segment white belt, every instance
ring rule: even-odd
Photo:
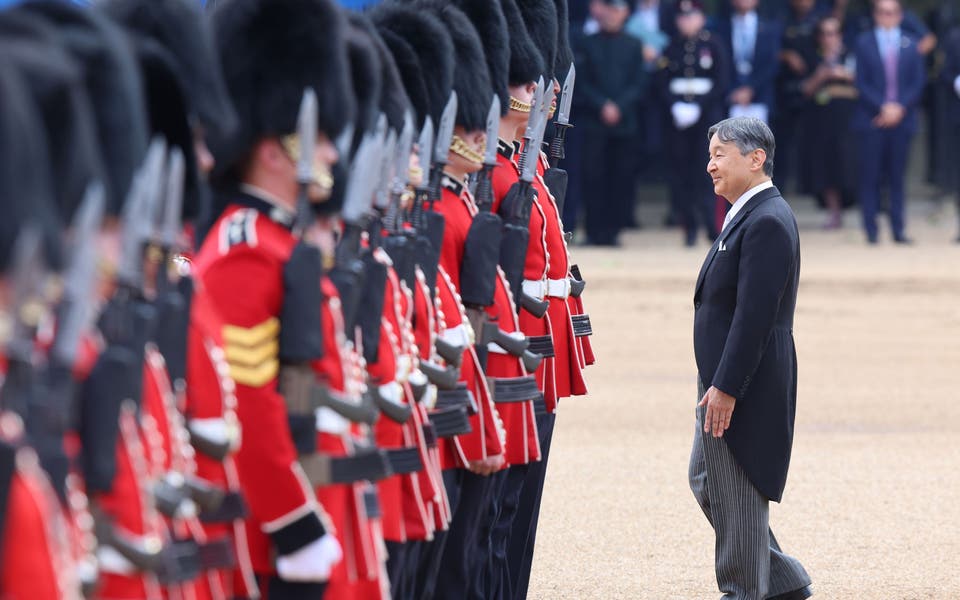
[[[527,295],[542,301],[547,293],[547,280],[524,280],[522,283],[522,291]]]
[[[453,346],[460,346],[465,348],[473,344],[469,338],[467,330],[462,323],[454,327],[446,329],[440,334],[440,338],[445,342]]]
[[[403,406],[403,390],[401,385],[396,382],[391,382],[379,386],[378,389],[381,397],[385,400],[395,405]]]
[[[709,78],[703,77],[697,77],[693,78],[675,78],[670,81],[669,89],[672,94],[679,95],[704,95],[709,93],[713,87],[713,82]]]
[[[493,353],[500,354],[508,354],[508,352],[504,349],[494,342],[488,342],[487,347],[488,351]],[[525,334],[521,331],[518,331],[509,333],[504,332],[504,334],[518,340],[522,341],[526,339]]]
[[[564,278],[562,279],[548,279],[546,282],[547,291],[545,296],[566,299],[570,294],[571,286],[569,278]]]
[[[121,575],[134,575],[140,571],[137,567],[112,546],[106,545],[99,545],[96,551],[97,561],[100,572]],[[138,536],[126,534],[125,536],[132,545],[146,552],[152,553],[161,551],[163,542],[158,536],[152,535]]]
[[[412,367],[413,367],[411,359],[409,355],[404,353],[397,357],[396,364],[396,381],[402,383],[407,381],[412,371]]]
[[[341,434],[347,432],[350,426],[350,421],[338,414],[328,407],[318,407],[315,412],[315,425],[318,432],[333,434]]]
[[[235,421],[229,422],[223,418],[197,418],[188,420],[187,427],[188,431],[192,431],[204,438],[218,444],[229,444],[230,448],[235,451],[239,447],[240,439],[240,431],[239,424]]]

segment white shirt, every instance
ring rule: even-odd
[[[774,187],[772,180],[768,180],[749,189],[736,200],[728,212],[724,220],[722,231],[726,229],[728,225],[748,201],[758,193],[763,190]]]
[[[742,15],[734,15],[732,18],[732,41],[734,58],[737,63],[752,63],[754,56],[758,24],[758,17],[756,11],[751,11]],[[735,65],[739,70],[744,65]]]

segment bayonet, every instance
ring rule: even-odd
[[[379,210],[384,211],[388,208],[390,200],[390,194],[391,172],[394,156],[394,152],[397,142],[397,132],[391,129],[388,132],[382,147],[382,152],[377,173],[378,178],[374,198],[375,205]]]
[[[486,143],[484,157],[484,164],[493,167],[497,165],[498,137],[499,124],[501,115],[501,104],[498,96],[494,93],[491,103],[486,122]]]
[[[313,220],[313,214],[310,206],[309,187],[315,183],[315,152],[318,127],[318,108],[316,92],[308,86],[304,90],[299,109],[297,124],[297,141],[298,145],[297,168],[297,180],[300,188],[297,205],[296,220],[296,230],[302,235],[309,227]]]
[[[144,249],[151,237],[156,212],[155,208],[162,192],[162,179],[167,144],[157,136],[150,144],[143,165],[135,177],[127,198],[122,217],[122,228],[123,232],[117,276],[120,284],[132,290],[142,291],[144,283],[142,270]]]
[[[84,331],[92,323],[97,259],[97,234],[101,226],[105,209],[105,190],[101,183],[95,182],[88,185],[82,202],[76,214],[72,225],[69,264],[63,279],[63,297],[58,307],[57,332],[51,351],[51,362],[69,369],[73,368],[78,347]]]
[[[570,127],[570,113],[571,109],[576,76],[575,64],[571,64],[570,68],[563,84],[557,112],[557,120],[556,125]]]
[[[475,192],[476,203],[480,211],[487,211],[492,209],[493,201],[492,178],[492,170],[496,167],[497,161],[498,139],[498,133],[500,117],[500,104],[499,97],[494,93],[486,122],[486,143],[482,170],[478,174]]]
[[[449,151],[452,140],[456,117],[458,101],[456,92],[452,90],[450,96],[442,113],[435,140],[433,159],[434,165],[446,165]]]
[[[430,169],[434,135],[433,123],[431,117],[426,115],[417,143],[417,150],[419,166],[426,174]],[[421,177],[421,189],[425,189],[429,181],[429,177]]]
[[[165,191],[165,202],[162,208],[162,217],[160,241],[162,248],[169,254],[173,254],[176,250],[177,241],[181,227],[181,223],[185,177],[185,160],[182,150],[178,147],[172,147],[168,156]]]
[[[395,160],[392,184],[392,191],[395,196],[400,196],[405,192],[409,181],[409,164],[413,141],[414,128],[411,115],[407,111],[404,115],[404,120],[403,127],[399,136],[398,135],[395,151]]]
[[[526,183],[532,183],[533,178],[529,171],[528,165],[530,162],[530,149],[534,142],[542,113],[543,103],[546,95],[544,89],[544,83],[542,75],[538,80],[534,94],[531,112],[530,110],[527,126],[523,135],[524,145],[523,151],[518,160],[518,166],[520,170],[520,180]],[[533,161],[535,169],[535,161]]]
[[[432,202],[440,199],[440,186],[443,169],[447,163],[450,146],[452,141],[457,109],[457,93],[453,90],[443,111],[434,142],[434,149],[431,166],[428,201]]]
[[[355,130],[355,125],[351,122],[346,125],[341,133],[334,141],[334,145],[338,152],[339,160],[345,168],[350,166],[352,158],[350,152],[352,147]]]

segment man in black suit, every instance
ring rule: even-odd
[[[769,122],[775,109],[775,82],[779,67],[778,57],[780,49],[780,28],[777,23],[758,16],[757,8],[758,0],[731,0],[732,14],[716,22],[715,31],[724,41],[729,53],[727,62],[730,73],[731,87],[728,98],[732,117],[741,113],[760,117]]]
[[[948,134],[953,144],[953,156],[960,157],[960,28],[955,28],[945,41],[945,61],[940,75],[941,83],[947,90],[949,122],[950,130]],[[954,175],[957,188],[957,207],[958,217],[960,217],[960,176]],[[960,243],[960,230],[958,230],[957,242]]]
[[[796,356],[792,332],[800,265],[799,237],[794,214],[771,180],[775,142],[769,127],[759,119],[743,117],[724,120],[708,129],[709,157],[707,168],[716,193],[732,204],[721,232],[701,268],[695,290],[694,346],[699,378],[697,425],[689,471],[691,489],[716,534],[716,576],[723,597],[737,600],[802,599],[811,596],[809,577],[800,562],[782,552],[769,527],[769,501],[781,501],[791,452],[796,402]]]
[[[876,244],[878,240],[877,213],[879,209],[882,184],[886,182],[889,193],[889,216],[894,242],[908,245],[911,241],[905,234],[905,176],[911,141],[918,128],[918,108],[926,82],[926,72],[918,43],[903,31],[903,10],[898,0],[877,0],[874,5],[875,29],[860,34],[855,45],[856,69],[856,86],[859,93],[857,105],[851,118],[851,128],[859,134],[860,163],[859,167],[859,197],[868,244]]]

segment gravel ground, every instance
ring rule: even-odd
[[[852,212],[843,231],[823,232],[817,228],[822,218],[807,201],[796,206],[801,227],[802,267],[795,331],[799,357],[799,399],[793,460],[783,504],[772,506],[771,524],[785,550],[801,559],[813,578],[816,599],[960,600],[960,540],[960,403],[955,392],[960,382],[960,245],[954,244],[956,214],[952,208],[914,200],[908,228],[918,243],[911,247],[896,247],[883,238],[880,247],[867,247]],[[560,408],[542,508],[540,531],[529,597],[548,599],[701,599],[718,597],[713,570],[713,534],[686,485],[687,462],[692,438],[696,385],[692,343],[692,288],[708,245],[683,249],[678,231],[647,230],[625,234],[623,249],[607,250],[578,247],[571,249],[588,282],[585,298],[592,319],[598,364],[588,369],[589,397],[564,400]]]

